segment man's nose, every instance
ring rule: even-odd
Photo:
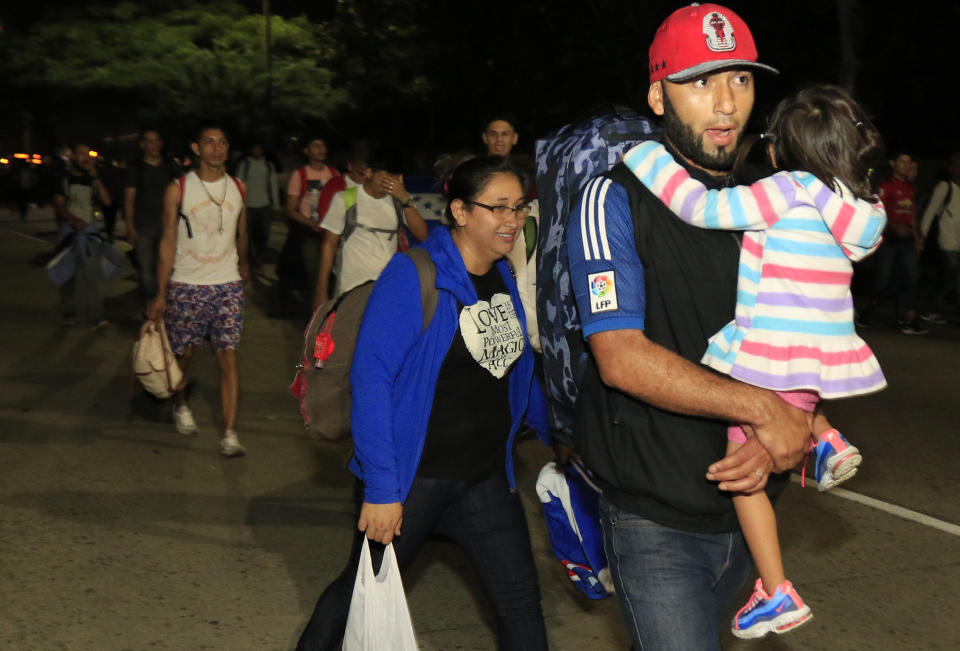
[[[719,84],[715,87],[714,100],[714,108],[715,112],[726,115],[733,115],[736,111],[736,99],[732,88],[727,84]]]

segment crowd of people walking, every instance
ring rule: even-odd
[[[538,228],[550,207],[539,204],[533,172],[517,154],[520,130],[512,114],[493,114],[478,131],[483,151],[448,157],[433,186],[413,190],[400,152],[358,137],[333,166],[322,133],[302,138],[303,165],[283,169],[264,142],[250,142],[245,154],[233,156],[227,127],[213,122],[198,125],[185,156],[171,157],[155,127],[139,132],[137,155],[119,172],[97,160],[88,144],[73,144],[54,201],[59,231],[51,275],[59,285],[61,321],[103,331],[114,317],[104,310],[104,284],[119,264],[111,246],[119,213],[137,271],[140,318],[163,324],[185,374],[198,351],[209,346],[219,366],[220,452],[226,458],[246,455],[238,421],[245,286],[271,272],[277,300],[300,300],[303,317],[364,283],[373,282],[351,368],[355,533],[344,570],[322,590],[297,649],[340,649],[361,551],[367,538],[378,566],[385,545],[393,543],[403,572],[431,533],[440,530],[465,550],[495,614],[499,649],[547,649],[540,588],[514,474],[514,445],[525,431],[556,447],[560,463],[577,456],[593,473],[600,489],[599,521],[623,620],[636,649],[717,649],[723,626],[742,638],[785,633],[810,620],[813,610],[785,574],[772,505],[785,487],[787,473],[812,451],[817,485],[826,490],[855,476],[861,451],[830,424],[821,400],[877,392],[887,385],[879,365],[860,333],[882,324],[890,297],[898,330],[916,336],[943,322],[960,295],[960,153],[950,158],[946,176],[923,198],[916,188],[917,162],[908,150],[887,150],[867,111],[846,91],[831,85],[807,87],[781,101],[756,142],[745,137],[758,86],[776,70],[761,61],[748,25],[729,8],[707,3],[680,8],[663,21],[650,47],[648,106],[662,124],[662,135],[633,147],[620,164],[587,183],[569,220],[566,264],[590,358],[580,386],[573,440],[553,440],[541,381],[554,370],[540,353],[538,320],[555,318],[536,301]],[[199,433],[184,384],[170,400],[172,424],[181,435]],[[422,304],[421,273],[409,249],[422,248],[435,275],[436,306]],[[733,603],[755,567],[759,575],[746,605]],[[271,234],[283,222],[282,246],[271,246]],[[746,151],[760,152],[760,165],[746,162]]]

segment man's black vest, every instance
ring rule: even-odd
[[[739,529],[729,496],[704,478],[708,465],[726,456],[726,422],[674,414],[640,402],[602,384],[595,361],[591,360],[582,383],[576,409],[577,450],[599,478],[609,501],[625,510],[667,526],[689,531],[716,533]],[[648,339],[698,365],[710,338],[734,317],[739,255],[739,236],[731,232],[696,228],[680,220],[621,163],[605,174],[625,189],[630,199],[636,247],[643,266],[646,300],[644,333]],[[712,188],[719,187],[719,180],[693,168],[687,171]]]

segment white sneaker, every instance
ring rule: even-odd
[[[220,451],[223,456],[230,457],[241,456],[246,453],[246,449],[239,441],[235,431],[231,430],[227,430],[220,441]]]
[[[198,434],[198,429],[191,411],[188,406],[185,405],[174,409],[173,414],[173,418],[176,430],[183,435]]]

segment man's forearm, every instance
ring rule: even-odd
[[[750,426],[771,456],[778,471],[785,471],[800,461],[808,444],[812,425],[812,415],[789,405],[774,393],[717,374],[689,361],[651,341],[639,330],[617,330],[590,335],[589,342],[605,384],[659,408],[688,415],[725,420]]]
[[[336,255],[336,251],[339,243],[339,236],[332,233],[324,229],[321,245],[321,251],[318,274],[316,284],[316,291],[315,302],[319,304],[330,299],[329,284],[329,280],[333,265],[333,261]]]
[[[128,234],[135,230],[134,224],[135,204],[135,188],[126,188],[124,199],[124,222]]]
[[[767,391],[721,376],[693,363],[646,338],[642,331],[615,331],[594,334],[590,338],[590,346],[599,366],[601,377],[607,385],[661,409],[689,415],[760,425],[766,424],[771,416],[768,401],[774,396]]]
[[[315,222],[308,217],[303,215],[299,210],[294,210],[288,209],[286,212],[287,217],[293,221],[300,223],[311,228],[315,228]]]
[[[94,180],[94,185],[97,191],[99,200],[102,206],[112,206],[112,198],[103,181],[97,176]]]
[[[248,237],[246,223],[245,209],[238,228],[237,241],[238,267],[242,270],[248,268]]]
[[[407,225],[413,235],[421,242],[427,238],[428,232],[428,228],[425,221],[417,209],[415,205],[411,203],[408,207],[404,208],[404,212]]]
[[[175,260],[176,244],[170,244],[165,237],[161,242],[158,252],[157,275],[158,296],[165,296],[168,283],[171,276]]]
[[[65,222],[76,230],[81,230],[87,226],[87,222],[73,214],[72,212],[65,208],[57,211],[61,220]]]

